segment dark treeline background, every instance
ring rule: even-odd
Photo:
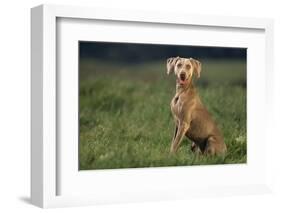
[[[141,63],[146,61],[162,60],[171,57],[177,56],[189,58],[190,57],[200,59],[246,59],[246,48],[236,48],[214,47],[187,46],[177,45],[140,44],[130,43],[97,42],[79,41],[79,53],[81,59],[92,58],[103,60],[109,60],[114,62],[129,63]]]

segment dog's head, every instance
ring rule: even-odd
[[[172,72],[174,72],[177,77],[178,82],[180,85],[184,85],[188,83],[192,78],[194,72],[198,79],[200,76],[201,68],[201,64],[199,61],[192,58],[184,58],[176,57],[172,57],[167,59],[167,74],[169,74]]]

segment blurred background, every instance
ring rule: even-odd
[[[114,71],[116,66],[122,67],[127,66],[135,66],[136,69],[129,69],[132,71],[136,71],[139,66],[143,69],[147,69],[141,65],[150,65],[151,67],[158,66],[163,70],[162,74],[165,73],[166,61],[167,58],[177,56],[189,58],[191,57],[201,61],[203,68],[202,77],[198,84],[205,86],[210,83],[234,84],[246,87],[246,68],[245,66],[247,50],[243,48],[207,47],[193,46],[165,45],[145,44],[122,43],[100,42],[85,42],[81,41],[79,44],[79,48],[80,62],[84,65],[91,66],[87,68],[92,71],[89,73],[86,69],[82,69],[80,73],[80,77],[88,77],[92,74],[97,74],[97,66],[91,67],[93,65],[98,65],[102,67],[103,72]],[[154,71],[149,74],[153,76]],[[109,65],[115,65],[112,67]]]
[[[167,45],[120,43],[102,42],[89,42],[79,41],[79,107],[80,117],[79,124],[80,128],[79,163],[80,169],[103,169],[190,165],[233,163],[245,163],[247,158],[246,143],[246,49],[238,48],[210,47]],[[192,57],[200,61],[202,65],[201,79],[193,79],[202,101],[214,118],[223,132],[225,141],[228,147],[228,155],[224,158],[211,157],[197,158],[190,150],[190,141],[186,138],[176,156],[169,156],[169,149],[174,129],[174,125],[170,109],[170,102],[175,93],[175,75],[167,76],[166,71],[166,62],[167,58],[177,56],[188,58]]]
[[[167,58],[173,56],[190,57],[204,59],[246,59],[246,49],[240,48],[209,47],[190,46],[170,45],[141,44],[123,43],[99,42],[85,42],[81,41],[80,44],[80,58],[93,58],[103,60],[109,60],[113,62],[130,63],[142,63],[148,61],[163,60],[163,58]]]

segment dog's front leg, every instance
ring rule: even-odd
[[[178,131],[178,127],[179,126],[175,125],[175,129],[173,138],[172,143],[173,141],[176,137]]]
[[[189,126],[190,125],[185,122],[180,122],[177,128],[177,131],[175,136],[171,144],[170,153],[175,153],[178,149],[180,145],[185,134],[189,127]]]

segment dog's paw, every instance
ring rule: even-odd
[[[198,147],[197,146],[194,142],[192,142],[191,147],[191,151],[194,152],[195,152]]]

